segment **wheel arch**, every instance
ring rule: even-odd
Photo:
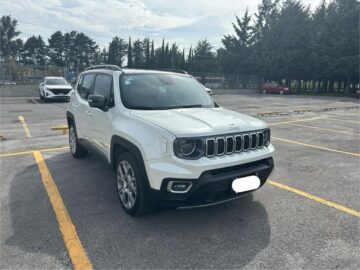
[[[68,125],[69,127],[70,123],[74,123],[75,125],[75,118],[73,114],[71,112],[67,111],[66,114],[66,116]]]
[[[126,139],[123,138],[117,135],[115,135],[111,138],[110,151],[110,165],[113,171],[116,172],[116,157],[121,153],[128,152],[132,154],[137,164],[142,178],[145,179],[146,188],[150,189],[150,185],[144,161],[143,156],[139,148],[134,144]]]

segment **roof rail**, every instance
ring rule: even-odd
[[[95,65],[91,66],[85,69],[86,70],[101,69],[107,69],[120,71],[122,70],[119,66],[115,65]]]
[[[188,75],[188,72],[184,70],[176,69],[159,69],[159,71],[164,71],[177,73],[184,74]]]

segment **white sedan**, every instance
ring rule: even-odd
[[[40,85],[39,88],[39,94],[41,99],[47,101],[51,99],[58,99],[69,100],[71,95],[74,91],[71,85],[62,77],[45,77],[43,81]]]

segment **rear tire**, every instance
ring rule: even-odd
[[[88,150],[81,145],[79,143],[75,126],[73,123],[70,123],[69,126],[69,141],[70,151],[73,157],[76,158],[83,158],[87,156],[88,152]]]
[[[115,178],[118,195],[122,207],[126,213],[132,216],[139,216],[144,215],[151,211],[151,202],[148,198],[148,195],[146,183],[147,179],[143,177],[137,162],[131,153],[126,152],[119,155],[116,161],[116,174]]]
[[[284,93],[284,91],[282,89],[280,92],[280,95],[283,95]]]

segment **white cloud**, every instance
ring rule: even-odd
[[[231,31],[231,24],[236,14],[241,17],[247,7],[250,13],[254,13],[260,0],[241,1],[237,0],[202,0],[184,0],[180,1],[164,0],[104,0],[100,1],[88,0],[1,0],[1,14],[9,14],[20,21],[30,22],[68,31],[73,30],[82,31],[91,36],[101,45],[107,44],[111,38],[101,37],[92,34],[111,36],[118,35],[126,39],[130,34],[133,38],[149,37],[156,39],[157,43],[161,42],[162,36],[169,40],[176,41],[182,46],[189,46],[201,38],[207,38],[218,46],[224,33]],[[26,38],[34,34],[40,34],[46,39],[56,30],[23,23],[19,23],[19,30],[23,32],[22,36]],[[320,0],[303,0],[305,4],[313,3],[317,5]]]

